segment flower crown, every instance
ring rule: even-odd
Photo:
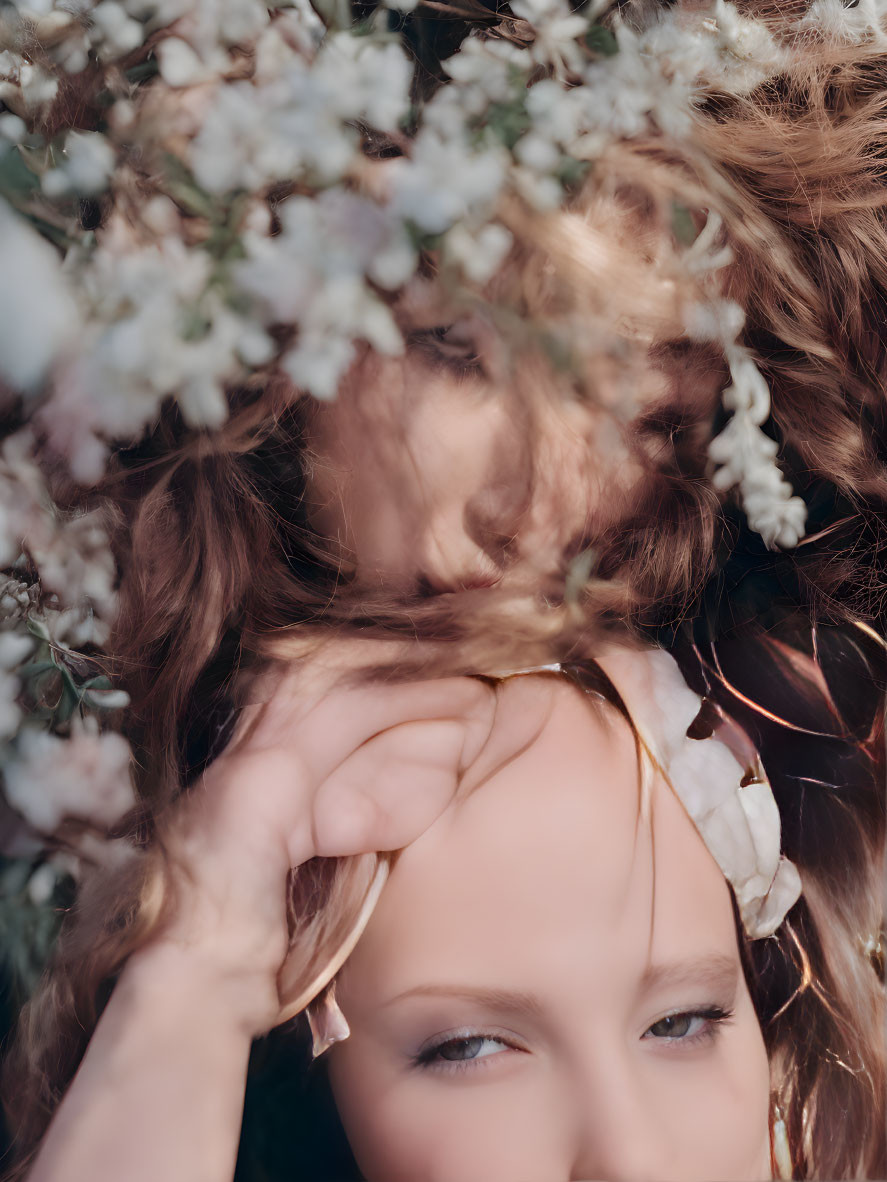
[[[0,452],[0,704],[0,760],[16,809],[34,832],[47,833],[66,816],[97,817],[107,826],[133,805],[126,746],[99,722],[127,701],[77,651],[103,645],[115,613],[115,563],[98,513],[68,519],[57,511],[35,455],[35,438],[45,438],[83,484],[101,478],[110,446],[136,440],[172,399],[188,424],[209,431],[226,420],[228,389],[276,369],[316,398],[332,398],[360,340],[393,355],[405,347],[389,305],[430,249],[464,285],[481,285],[501,267],[513,240],[498,211],[511,196],[542,212],[557,207],[613,144],[655,131],[690,144],[696,106],[709,93],[742,95],[780,70],[812,35],[840,42],[886,42],[877,4],[816,0],[801,19],[782,14],[782,40],[723,0],[687,12],[675,5],[657,12],[644,30],[630,29],[596,0],[574,12],[567,0],[513,0],[506,18],[475,0],[391,0],[355,24],[347,0],[166,0],[0,0],[0,298],[0,394],[15,430]],[[804,533],[805,508],[776,466],[777,443],[762,430],[770,410],[769,388],[742,338],[744,312],[717,292],[717,273],[732,260],[713,209],[698,234],[687,207],[674,206],[684,269],[711,293],[683,309],[687,337],[720,344],[731,375],[722,399],[731,417],[709,449],[719,489],[737,489],[751,524],[770,546],[792,547]],[[420,108],[414,100],[414,66],[401,33],[403,23],[440,8],[477,26],[441,65],[448,81]],[[390,164],[385,194],[366,184],[365,138],[373,132],[403,153]],[[64,688],[47,717],[41,687],[55,677]],[[34,876],[33,898],[46,899],[55,879]]]
[[[745,18],[726,0],[688,14],[671,8],[640,34],[616,18],[601,25],[602,0],[573,11],[566,0],[513,0],[505,38],[488,35],[493,13],[474,3],[478,27],[442,65],[448,81],[418,111],[413,101],[413,69],[396,26],[416,0],[401,0],[354,25],[347,1],[318,3],[325,20],[304,0],[103,0],[72,5],[66,0],[17,0],[0,12],[0,242],[4,273],[17,275],[0,310],[0,379],[41,403],[40,423],[80,480],[100,477],[108,442],[136,438],[170,396],[191,425],[215,428],[227,417],[226,389],[275,366],[301,391],[332,399],[361,339],[387,355],[403,351],[403,339],[386,301],[414,276],[422,249],[432,246],[459,283],[482,284],[499,269],[513,241],[499,214],[509,194],[540,210],[556,208],[611,144],[657,130],[679,141],[693,137],[693,108],[709,89],[742,95],[786,64],[788,54],[762,24]],[[741,339],[744,312],[713,293],[684,310],[686,335],[722,346],[732,378],[723,400],[733,416],[710,448],[718,488],[738,487],[751,526],[772,546],[792,547],[804,533],[805,509],[775,465],[777,444],[760,429],[770,413],[768,387]],[[686,273],[709,278],[730,261],[714,210],[698,237],[683,209]],[[385,195],[359,190],[366,165],[359,128],[371,129],[403,147]]]

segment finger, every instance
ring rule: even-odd
[[[373,739],[342,764],[320,788],[314,798],[312,837],[315,852],[324,857],[403,848],[423,833],[442,815],[456,794],[464,756],[466,733],[462,723],[440,720],[402,724]]]
[[[312,703],[285,699],[279,695],[266,707],[266,714],[253,726],[248,747],[255,752],[263,748],[291,750],[314,783],[320,784],[358,748],[384,732],[407,723],[448,720],[461,723],[476,742],[482,742],[492,724],[495,707],[495,695],[490,685],[464,676],[420,682],[362,686],[339,689]]]

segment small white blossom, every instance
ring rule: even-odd
[[[72,192],[80,196],[96,196],[106,188],[116,162],[116,154],[105,136],[99,133],[71,131],[66,137],[63,151],[64,161],[60,166],[45,173],[42,179],[42,187],[45,194],[51,198],[65,195]]]
[[[74,720],[70,739],[62,739],[45,731],[25,728],[17,739],[16,751],[5,767],[6,798],[32,827],[44,833],[53,833],[68,816],[86,819],[103,828],[111,827],[134,805],[135,800],[129,773],[130,754],[128,745],[121,735],[111,732],[100,733],[95,726]]]
[[[467,278],[476,283],[486,282],[498,271],[512,245],[513,237],[506,227],[496,223],[489,223],[472,233],[464,223],[458,223],[446,233],[443,245],[444,256],[460,264]]]
[[[124,6],[114,0],[103,0],[99,4],[89,9],[89,14],[93,44],[103,59],[122,57],[139,47],[142,43],[144,35],[143,26],[128,15]]]
[[[531,24],[535,32],[535,38],[530,50],[533,60],[542,65],[554,67],[557,75],[580,72],[585,59],[575,39],[588,31],[589,21],[587,16],[571,12],[565,0],[512,0],[511,7],[515,15]]]
[[[458,51],[441,63],[446,73],[459,84],[458,101],[467,112],[478,113],[483,109],[476,101],[475,94],[482,96],[484,106],[489,103],[505,103],[513,101],[515,76],[528,76],[533,65],[533,59],[529,51],[502,40],[492,40],[470,35],[462,43]],[[444,88],[434,96],[431,106],[450,100],[451,92]]]
[[[204,80],[212,74],[191,46],[179,37],[169,37],[159,43],[156,50],[161,76],[168,85],[175,88],[187,86]]]
[[[887,12],[883,0],[860,0],[854,5],[848,5],[839,0],[813,0],[799,24],[800,29],[818,32],[825,40],[840,43],[862,43],[870,40],[881,47],[887,43],[887,35],[884,30],[884,23]]]
[[[411,159],[392,161],[390,165],[392,190],[391,209],[429,234],[441,233],[462,218],[491,214],[506,182],[508,159],[504,148],[491,142],[474,147],[456,138],[445,140],[436,132],[425,129],[417,137]]]
[[[344,33],[325,40],[314,61],[308,64],[293,51],[285,68],[264,83],[235,82],[221,86],[190,149],[191,163],[199,184],[217,194],[236,188],[254,190],[276,180],[288,180],[307,174],[327,184],[343,176],[352,162],[358,138],[350,123],[360,119],[381,130],[394,130],[409,108],[408,92],[411,68],[401,48],[393,43],[378,45],[368,38],[356,38]]]
[[[729,0],[716,0],[711,8],[685,10],[680,7],[666,11],[638,40],[641,51],[657,61],[660,69],[691,84],[702,83],[716,86],[731,93],[744,94],[784,67],[788,58],[763,22],[743,17]]]
[[[75,338],[80,322],[76,306],[62,272],[58,255],[55,250],[0,199],[0,273],[5,277],[0,287],[0,377],[16,389],[30,392],[41,384],[62,349]]]
[[[44,905],[50,900],[55,890],[58,876],[53,865],[49,861],[41,863],[31,875],[27,884],[27,891],[30,901],[36,906]]]
[[[0,669],[7,671],[13,670],[20,665],[33,650],[34,642],[30,636],[12,631],[1,631],[0,636]]]
[[[28,132],[25,122],[17,115],[8,112],[0,115],[0,139],[4,140],[9,144],[20,144]]]
[[[281,233],[273,238],[258,233],[243,236],[248,257],[233,270],[237,287],[254,301],[267,324],[295,324],[299,330],[296,344],[283,359],[283,367],[297,385],[321,398],[333,398],[339,381],[354,356],[352,341],[362,337],[383,353],[398,353],[404,346],[391,313],[366,284],[366,276],[395,285],[412,275],[416,258],[392,212],[365,198],[341,189],[333,189],[313,199],[293,196],[280,207]]]
[[[21,690],[19,679],[13,674],[5,670],[0,670],[0,742],[4,742],[14,736],[20,725],[22,718],[22,711],[16,700]]]
[[[738,485],[750,527],[761,535],[767,546],[794,547],[803,535],[807,509],[802,499],[796,496],[777,466],[778,445],[760,429],[770,414],[770,393],[762,374],[746,350],[733,343],[725,348],[733,382],[723,395],[724,405],[735,412],[726,427],[709,445],[709,455],[718,466],[713,477],[714,486],[724,491]]]

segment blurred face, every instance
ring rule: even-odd
[[[619,517],[638,472],[608,417],[576,400],[550,396],[532,400],[532,411],[515,393],[497,359],[492,330],[475,316],[454,320],[440,319],[410,333],[405,358],[368,357],[356,368],[335,402],[318,407],[313,427],[312,501],[314,526],[334,542],[345,565],[354,569],[361,587],[429,594],[478,589],[510,581],[538,590],[547,575],[560,571],[571,549]],[[662,378],[650,372],[650,395],[662,392]]]
[[[566,1182],[579,1179],[747,1182],[769,1178],[768,1068],[762,1037],[743,977],[728,885],[677,800],[662,781],[654,785],[650,820],[639,817],[637,759],[630,729],[612,711],[600,718],[576,688],[555,678],[523,677],[505,682],[492,737],[458,799],[399,859],[368,927],[340,976],[336,990],[352,1036],[331,1051],[330,1074],[337,1105],[360,1168],[368,1182]]]

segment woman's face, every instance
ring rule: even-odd
[[[353,371],[335,402],[318,406],[311,431],[312,466],[310,499],[313,524],[336,544],[345,566],[355,570],[360,589],[412,594],[434,594],[519,583],[535,593],[564,565],[564,556],[620,517],[639,473],[610,417],[574,398],[547,396],[522,400],[511,386],[491,330],[477,316],[452,322],[431,318],[431,327],[410,332],[404,358],[366,357]],[[651,368],[646,376],[645,400],[663,395],[665,379]]]
[[[562,1182],[581,1179],[734,1182],[769,1178],[769,1074],[763,1040],[744,980],[728,885],[676,798],[661,780],[653,786],[649,819],[640,816],[636,749],[629,728],[612,710],[600,717],[572,685],[550,677],[522,677],[505,682],[493,734],[456,803],[400,857],[370,923],[338,980],[337,993],[352,1035],[330,1053],[333,1092],[359,1166],[369,1182]]]

